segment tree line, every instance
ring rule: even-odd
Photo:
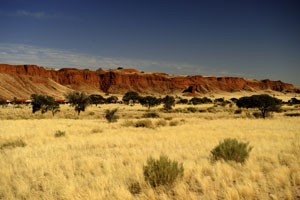
[[[163,108],[166,110],[170,110],[177,104],[189,104],[196,105],[210,103],[219,103],[223,104],[234,103],[240,108],[256,108],[261,112],[261,116],[265,118],[269,112],[277,111],[280,109],[281,105],[285,103],[291,105],[296,104],[300,104],[300,100],[295,98],[291,98],[288,102],[284,102],[274,97],[270,96],[266,94],[249,96],[238,98],[231,98],[230,101],[222,98],[218,98],[213,100],[209,98],[205,97],[202,98],[196,97],[191,98],[190,100],[179,97],[179,100],[177,100],[172,96],[167,95],[163,98],[159,98],[152,96],[140,96],[137,92],[129,91],[124,95],[122,99],[122,103],[133,106],[134,104],[138,103],[145,107],[149,110],[152,108],[163,104]],[[72,92],[65,95],[65,97],[70,105],[74,108],[78,115],[86,110],[86,107],[92,104],[96,105],[101,104],[110,103],[114,101],[118,100],[118,97],[112,96],[105,98],[101,95],[97,94],[88,95],[83,92]],[[50,96],[33,94],[31,96],[32,113],[35,113],[39,111],[43,114],[50,110],[53,116],[60,111],[60,106],[58,102],[56,102],[54,98]],[[0,105],[6,104],[6,100],[0,99]]]

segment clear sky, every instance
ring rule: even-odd
[[[35,64],[47,67],[113,68],[120,67],[129,67],[147,71],[158,71],[173,74],[191,75],[198,74],[206,76],[237,76],[246,78],[280,80],[300,86],[300,0],[193,0],[184,0],[180,1],[172,0],[109,0],[105,1],[77,0],[0,0],[0,63],[17,64]]]

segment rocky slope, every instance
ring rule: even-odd
[[[171,76],[164,73],[146,73],[131,69],[109,70],[101,70],[93,71],[86,69],[64,68],[59,70],[47,69],[34,65],[14,65],[0,64],[0,97],[10,99],[15,96],[19,98],[28,98],[32,93],[43,94],[47,94],[61,99],[65,93],[73,90],[84,91],[90,93],[106,93],[123,94],[128,91],[136,91],[142,94],[162,95],[173,94],[197,95],[202,94],[220,92],[256,91],[267,90],[271,90],[281,92],[299,92],[299,89],[295,88],[292,84],[284,83],[280,81],[262,80],[263,81],[253,80],[247,80],[243,78],[229,77],[204,77],[199,75],[195,76]]]

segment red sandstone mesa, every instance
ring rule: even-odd
[[[243,78],[231,77],[204,77],[199,75],[193,76],[171,76],[164,73],[144,73],[133,69],[111,70],[102,70],[92,71],[88,69],[65,68],[58,70],[47,69],[34,65],[14,65],[0,64],[0,74],[7,74],[16,77],[29,77],[37,82],[31,83],[47,84],[50,79],[61,85],[73,90],[90,91],[98,90],[100,92],[122,94],[130,90],[132,91],[136,91],[142,94],[155,94],[159,95],[174,94],[180,94],[184,93],[192,95],[203,94],[211,92],[225,91],[226,92],[249,91],[272,90],[282,92],[299,92],[299,89],[295,88],[292,84],[284,83],[280,81],[262,80],[263,81],[253,80],[247,80]],[[0,90],[6,86],[1,82]]]

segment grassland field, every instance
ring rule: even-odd
[[[300,113],[300,108],[296,106],[283,106],[283,113],[273,113],[272,117],[265,119],[252,117],[245,110],[240,114],[235,114],[236,106],[215,106],[211,104],[205,104],[196,106],[186,105],[176,105],[177,112],[167,113],[160,111],[161,106],[150,109],[160,114],[159,118],[149,119],[153,125],[148,128],[137,128],[129,125],[133,122],[143,120],[142,115],[147,112],[147,108],[137,105],[132,106],[124,105],[109,104],[89,107],[78,116],[72,107],[65,105],[61,106],[61,111],[54,116],[49,112],[43,115],[39,113],[32,114],[30,105],[19,108],[0,108],[0,199],[59,199],[63,200],[96,199],[202,199],[230,199],[234,200],[243,199],[300,199],[300,117],[287,117],[285,113]],[[150,156],[157,158],[163,154],[172,159],[184,164],[184,178],[176,183],[174,187],[167,190],[162,188],[154,189],[145,182],[143,174],[143,167]],[[241,141],[250,143],[253,148],[248,159],[245,164],[230,162],[218,161],[214,163],[210,161],[210,151],[225,138],[235,138]],[[108,123],[104,117],[104,110],[118,108],[119,120],[115,123]],[[138,193],[134,194],[129,189],[133,183],[137,183],[141,189]],[[195,107],[197,112],[186,112],[186,107]],[[65,133],[59,137],[55,137],[57,131]]]

